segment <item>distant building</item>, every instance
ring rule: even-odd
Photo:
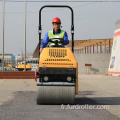
[[[15,55],[15,60],[23,60],[23,56],[19,54]]]
[[[11,60],[11,58],[12,54],[4,54],[4,60]],[[2,66],[2,54],[0,54],[0,66]]]
[[[4,54],[4,59],[8,59],[11,60],[11,58],[12,54]],[[0,54],[0,58],[2,61],[2,54]]]

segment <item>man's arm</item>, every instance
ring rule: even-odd
[[[63,39],[64,39],[63,45],[65,45],[69,44],[69,42],[67,32],[65,32],[64,35]]]
[[[48,31],[45,35],[45,36],[40,46],[40,54],[42,52],[43,48],[45,48],[47,46],[49,37],[48,36]]]
[[[43,48],[44,47],[40,47],[40,54],[42,52]]]

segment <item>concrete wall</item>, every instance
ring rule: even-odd
[[[109,53],[110,54],[106,53],[98,53],[94,54],[96,53],[92,54],[86,53],[87,54],[74,53],[74,55],[78,63],[78,67],[80,75],[81,74],[107,74],[109,65],[110,59],[111,54]],[[85,66],[85,64],[92,64],[92,65],[91,67]]]

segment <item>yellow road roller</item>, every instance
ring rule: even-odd
[[[72,38],[72,51],[70,48],[66,48],[57,44],[60,42],[59,38],[54,38],[49,40],[49,42],[53,42],[55,45],[52,47],[45,47],[40,55],[39,64],[39,68],[37,74],[38,78],[37,85],[37,103],[38,105],[43,104],[74,104],[75,100],[75,95],[78,94],[78,63],[77,63],[73,54],[74,52],[74,32],[73,15],[73,11],[71,7],[67,6],[58,6],[54,5],[50,6],[47,5],[42,7],[39,12],[39,47],[41,43],[41,30],[42,32],[41,25],[41,12],[43,8],[48,7],[61,7],[68,8],[71,10],[72,18],[71,32]],[[58,40],[53,40],[56,39]]]
[[[23,63],[21,64],[17,64],[16,69],[20,71],[24,71],[24,64]],[[31,64],[26,64],[26,71],[31,71],[31,66],[32,68]]]

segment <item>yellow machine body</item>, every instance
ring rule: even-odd
[[[39,68],[45,68],[43,67],[48,68],[56,68],[56,70],[59,68],[64,68],[62,69],[67,68],[74,68],[76,71],[76,79],[75,90],[75,94],[78,94],[78,63],[77,63],[73,54],[70,48],[66,48],[52,47],[48,47],[44,48],[40,56],[39,63]]]
[[[24,64],[19,64],[17,69],[20,71],[23,71],[24,69]],[[31,70],[31,65],[29,63],[27,66],[26,64],[26,68],[27,72],[29,70]]]
[[[7,64],[7,67],[12,67],[10,68],[14,67],[10,64]]]

